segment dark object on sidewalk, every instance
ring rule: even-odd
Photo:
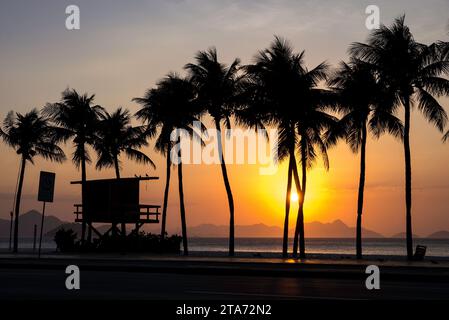
[[[77,234],[71,229],[66,230],[62,228],[55,233],[54,240],[57,246],[57,250],[60,252],[71,252],[75,251],[75,243],[77,236]]]
[[[124,242],[120,235],[105,235],[100,239],[96,239],[93,244],[93,252],[118,252],[120,248],[128,252],[155,253],[180,253],[182,237],[175,235],[169,236],[166,234],[164,238],[161,238],[160,234],[145,233],[143,230],[138,233],[132,233],[126,236]]]
[[[413,260],[417,261],[421,261],[423,260],[426,253],[426,246],[418,245],[416,247],[415,253],[413,259]]]
[[[167,233],[163,239],[159,234],[146,233],[142,231],[137,234],[135,233],[128,234],[124,239],[119,235],[105,235],[100,239],[95,239],[92,243],[77,241],[77,234],[71,229],[60,228],[56,233],[54,237],[57,247],[57,251],[64,253],[69,252],[73,252],[116,253],[123,249],[127,252],[156,253],[180,253],[182,237],[176,235],[168,236]]]

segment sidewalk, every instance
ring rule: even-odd
[[[34,269],[61,269],[72,263],[86,270],[121,271],[126,272],[180,273],[232,275],[253,275],[274,277],[278,276],[289,277],[314,277],[312,276],[339,278],[366,278],[365,270],[368,265],[376,265],[380,268],[382,277],[394,280],[431,280],[449,282],[449,261],[419,261],[413,262],[397,260],[391,261],[383,259],[358,260],[352,259],[308,259],[304,260],[255,257],[214,257],[196,256],[166,255],[134,254],[68,254],[44,253],[39,260],[36,254],[23,253],[19,254],[0,253],[0,269]]]

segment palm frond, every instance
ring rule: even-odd
[[[0,135],[6,144],[15,149],[17,154],[19,154],[25,159],[33,163],[34,156],[39,156],[51,161],[61,162],[65,160],[65,155],[61,148],[57,145],[58,141],[55,137],[54,129],[51,125],[46,117],[41,115],[37,109],[34,109],[24,115],[17,113],[9,112],[3,123],[3,128],[0,129]]]
[[[444,109],[432,95],[425,90],[419,88],[417,92],[418,100],[418,107],[429,122],[432,123],[442,132],[447,122],[447,115]]]
[[[443,142],[445,142],[449,141],[449,131],[447,132],[446,133],[443,137]]]
[[[142,164],[149,165],[153,167],[153,169],[156,169],[156,166],[152,159],[142,152],[138,150],[130,148],[128,148],[124,150],[129,159],[137,162]]]
[[[404,127],[402,121],[398,118],[392,114],[381,109],[374,110],[374,112],[372,117],[369,122],[370,129],[376,138],[378,138],[386,132],[401,140],[402,140],[404,131]]]

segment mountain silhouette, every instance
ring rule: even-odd
[[[404,232],[400,232],[402,233],[398,233],[391,236],[391,238],[404,239],[406,239],[406,233]],[[422,237],[416,234],[413,234],[413,238],[420,238]]]
[[[19,238],[32,238],[34,234],[34,225],[37,225],[37,236],[39,237],[42,214],[36,210],[32,210],[20,215],[19,228]],[[43,235],[44,238],[53,238],[56,231],[62,228],[67,229],[71,229],[77,233],[79,239],[81,234],[81,225],[82,224],[64,221],[52,215],[46,215],[44,224]],[[10,221],[5,219],[0,219],[0,238],[9,238]],[[105,225],[101,226],[97,226],[97,230],[101,233],[105,233],[110,226]]]
[[[42,216],[41,213],[35,210],[32,210],[20,215],[19,226],[19,238],[32,238],[34,234],[34,225],[38,226],[37,227],[37,235],[39,236],[40,229]],[[44,225],[43,234],[59,226],[65,222],[51,215],[45,217],[45,221]],[[10,220],[0,219],[0,237],[5,238],[9,237],[10,227]]]
[[[45,233],[45,237],[49,238],[53,238],[56,232],[62,228],[66,230],[70,229],[74,231],[77,235],[79,240],[81,238],[82,226],[80,223],[73,223],[67,222],[69,223],[64,223],[49,231]],[[102,234],[106,232],[110,227],[110,225],[104,225],[100,226],[95,226],[96,230],[100,232]],[[96,237],[96,234],[93,236]]]
[[[305,233],[308,238],[350,238],[355,236],[355,228],[349,227],[340,220],[335,220],[334,222],[328,223],[315,222],[305,223]],[[253,225],[237,225],[235,228],[236,237],[282,237],[282,228],[275,226],[268,226],[264,224],[255,224]],[[227,237],[229,231],[228,226],[208,224],[204,224],[188,228],[191,237]],[[384,236],[368,229],[363,229],[363,236],[366,238],[381,238]],[[293,232],[289,235],[293,237]]]
[[[355,233],[355,228],[347,226],[343,221],[338,220],[328,223],[324,223],[316,221],[305,224],[305,232],[307,238],[353,238]],[[251,237],[255,238],[268,237],[278,238],[282,237],[282,228],[275,226],[270,226],[261,223],[249,225],[236,225],[235,230],[236,237]],[[189,236],[194,237],[227,238],[229,235],[229,226],[224,225],[204,224],[189,227]],[[34,225],[37,225],[38,236],[40,231],[41,215],[37,210],[32,210],[25,213],[20,216],[19,232],[19,238],[32,238],[34,231]],[[44,233],[44,237],[53,239],[55,232],[61,228],[74,230],[79,236],[81,233],[81,224],[64,221],[52,215],[45,216]],[[10,221],[5,219],[0,219],[0,238],[9,238],[9,233]],[[449,239],[449,231],[442,230],[431,234],[425,237],[431,239]],[[362,232],[364,238],[384,238],[382,234],[364,228]],[[110,227],[107,225],[97,226],[97,230],[101,233],[105,232]],[[401,232],[390,237],[401,239],[405,238],[405,233]],[[415,234],[414,238],[422,238]],[[293,236],[293,229],[290,235]]]
[[[449,239],[449,231],[442,230],[444,231],[439,231],[431,234],[427,236],[427,238],[432,239]]]

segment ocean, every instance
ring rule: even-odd
[[[312,254],[347,255],[353,255],[355,250],[355,240],[346,238],[314,238],[312,239],[306,239],[306,252]],[[406,252],[404,239],[393,239],[384,238],[380,239],[365,239],[363,242],[363,253],[366,255],[391,256],[404,256]],[[249,253],[280,253],[282,249],[282,239],[278,238],[236,238],[235,243],[235,248],[236,252]],[[225,238],[190,238],[188,243],[190,252],[226,252],[228,248],[228,240]],[[441,257],[445,257],[449,258],[449,239],[421,239],[419,238],[414,240],[414,245],[423,245],[427,246],[426,256]],[[25,249],[33,249],[33,239],[20,239],[19,247]],[[51,240],[44,240],[42,245],[44,249],[56,249],[55,243]],[[0,249],[7,249],[9,245],[9,239],[0,239]],[[290,242],[289,247],[289,251],[291,251],[292,245]]]
[[[310,239],[306,239],[306,252],[312,254],[349,255],[355,254],[355,240],[348,238],[314,238]],[[383,239],[365,239],[363,242],[363,252],[365,255],[394,256],[403,256],[406,254],[405,239]],[[282,251],[282,238],[237,238],[235,241],[235,250],[239,252],[274,253]],[[228,240],[223,238],[193,238],[189,240],[189,250],[194,251],[227,251]],[[449,257],[449,239],[415,239],[414,245],[423,245],[427,246],[426,256],[445,257]],[[292,245],[290,238],[289,251],[291,251]]]

